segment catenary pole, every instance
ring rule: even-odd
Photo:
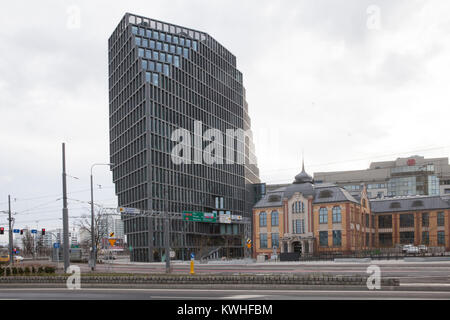
[[[66,172],[65,149],[65,142],[62,145],[62,159],[63,171],[62,175],[63,193],[63,249],[64,265],[64,269],[67,273],[70,263],[69,240],[69,223],[68,219],[67,196],[67,191]]]

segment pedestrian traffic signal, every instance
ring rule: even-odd
[[[45,229],[42,229],[42,235],[45,235]]]
[[[0,234],[3,235],[4,233],[4,227],[0,227]]]

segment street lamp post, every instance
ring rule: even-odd
[[[93,167],[101,165],[110,166],[114,165],[113,163],[103,164],[98,163],[100,164],[93,164],[91,167],[90,181],[91,197],[91,239],[92,243],[91,260],[91,270],[94,271],[96,266],[96,261],[97,257],[96,253],[97,249],[96,247],[95,240],[94,211],[94,207],[93,190]]]

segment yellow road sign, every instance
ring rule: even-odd
[[[111,246],[114,246],[116,242],[116,239],[110,239],[108,240]]]

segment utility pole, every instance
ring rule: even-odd
[[[62,152],[63,172],[62,176],[63,188],[63,246],[64,266],[64,270],[67,271],[69,267],[70,263],[69,242],[69,223],[68,219],[67,196],[66,173],[65,150],[65,142],[62,145]]]
[[[12,225],[11,208],[10,195],[8,195],[8,208],[9,220],[9,251],[10,263],[11,265],[14,264],[13,247],[13,234]]]
[[[164,227],[165,249],[166,271],[166,273],[170,273],[171,269],[170,262],[170,236],[169,232],[170,232],[169,218],[168,197],[168,182],[167,171],[165,171],[165,211],[166,215]]]

